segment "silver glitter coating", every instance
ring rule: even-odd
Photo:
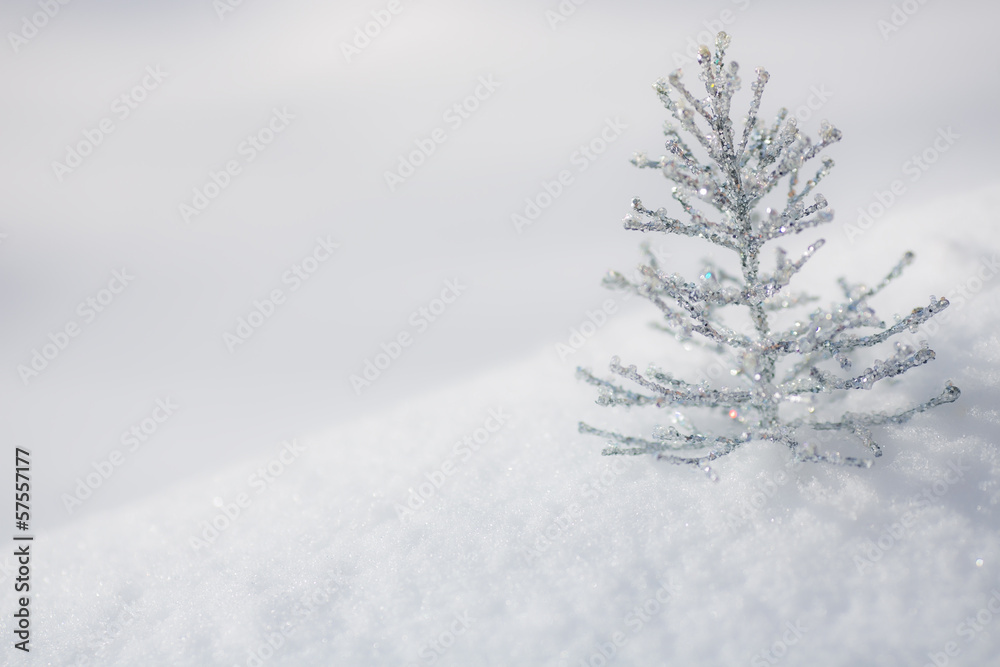
[[[802,134],[786,109],[781,109],[771,126],[757,118],[768,74],[758,67],[750,106],[739,140],[735,138],[730,113],[732,97],[740,88],[738,63],[723,61],[730,36],[719,32],[714,55],[703,45],[698,61],[707,96],[699,99],[683,83],[680,69],[655,83],[653,88],[677,124],[664,124],[666,154],[654,160],[639,152],[631,160],[637,167],[659,169],[674,185],[671,196],[679,205],[685,219],[672,218],[663,207],[653,211],[636,198],[623,222],[626,229],[701,238],[738,255],[742,275],[732,275],[707,260],[696,282],[667,271],[644,243],[645,261],[633,280],[612,271],[603,280],[607,287],[629,291],[651,301],[664,315],[657,327],[688,343],[699,343],[732,359],[733,387],[688,383],[651,366],[644,374],[613,357],[609,371],[638,387],[634,390],[578,367],[578,377],[599,388],[598,404],[610,406],[654,406],[669,411],[671,425],[655,427],[651,438],[633,437],[579,423],[579,431],[607,439],[604,455],[652,453],[671,463],[694,465],[716,480],[709,463],[753,440],[770,440],[787,445],[796,459],[869,468],[874,458],[845,456],[798,437],[801,430],[840,431],[854,437],[877,458],[882,453],[869,427],[908,421],[913,415],[959,398],[960,390],[949,382],[939,396],[897,412],[844,412],[838,421],[818,421],[814,415],[816,395],[871,387],[935,359],[925,342],[917,349],[897,341],[894,354],[846,377],[836,372],[852,369],[852,351],[875,346],[902,332],[912,331],[949,305],[947,300],[934,298],[890,326],[877,317],[868,300],[896,279],[914,259],[909,251],[874,288],[838,280],[844,301],[814,311],[784,330],[773,330],[767,315],[818,301],[817,297],[786,290],[793,277],[825,243],[818,238],[794,261],[779,247],[773,272],[761,271],[760,251],[765,243],[829,222],[833,216],[824,197],[813,191],[832,169],[834,161],[824,158],[813,177],[800,184],[805,164],[842,137],[840,131],[823,120],[817,142]],[[683,406],[721,411],[735,427],[732,434],[701,433],[680,410]],[[754,334],[741,333],[722,323],[720,310],[726,306],[747,307]],[[783,208],[758,211],[758,203],[787,177],[788,191]],[[706,165],[699,161],[680,132],[694,139],[711,159]],[[787,368],[778,380],[778,365]]]

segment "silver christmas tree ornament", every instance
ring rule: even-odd
[[[760,266],[763,245],[833,220],[824,196],[813,191],[834,165],[825,158],[810,179],[805,164],[841,138],[841,132],[824,120],[817,142],[802,134],[784,108],[769,126],[757,117],[768,73],[758,67],[749,110],[738,137],[730,116],[731,100],[740,87],[737,63],[723,61],[730,36],[718,33],[715,54],[701,46],[699,62],[707,96],[699,99],[682,84],[680,69],[653,86],[678,126],[665,125],[667,155],[654,159],[638,153],[632,160],[637,167],[658,169],[675,184],[671,192],[687,219],[672,218],[665,209],[650,210],[637,197],[623,223],[626,229],[698,237],[737,255],[741,274],[735,275],[708,261],[696,282],[667,271],[645,245],[646,262],[634,281],[614,271],[604,279],[607,287],[630,291],[654,303],[664,315],[661,327],[683,341],[702,343],[731,362],[733,386],[688,383],[652,365],[643,373],[612,358],[610,372],[636,385],[632,390],[619,381],[602,379],[580,367],[578,376],[599,388],[599,405],[653,406],[666,412],[668,425],[655,427],[649,437],[633,437],[579,423],[579,431],[607,438],[606,455],[651,453],[668,462],[697,466],[715,479],[709,463],[754,440],[768,440],[788,445],[795,459],[869,468],[874,459],[845,456],[836,451],[821,451],[816,442],[830,439],[817,434],[840,431],[854,436],[877,457],[882,454],[870,428],[905,421],[929,408],[957,400],[961,391],[949,382],[940,395],[906,409],[890,412],[844,412],[837,421],[820,421],[815,414],[819,395],[867,388],[935,358],[925,341],[916,346],[896,341],[893,354],[851,376],[851,357],[906,331],[916,332],[921,324],[950,305],[946,299],[931,297],[930,302],[889,326],[877,317],[868,301],[899,276],[914,257],[909,252],[873,287],[838,280],[844,300],[827,308],[817,308],[795,324],[778,328],[773,323],[784,312],[819,300],[815,297],[787,291],[791,279],[825,243],[817,239],[793,262],[780,247],[770,272]],[[686,407],[706,408],[727,424],[716,433],[701,432],[681,411]],[[723,310],[744,307],[752,324],[741,331],[724,323]],[[788,191],[782,207],[757,210],[763,199],[787,178]],[[699,160],[681,135],[681,130],[699,144],[708,161]]]

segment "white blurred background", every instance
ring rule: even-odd
[[[810,275],[829,281],[839,273],[878,277],[908,248],[919,256],[905,294],[945,293],[948,286],[921,282],[919,262],[934,263],[946,249],[973,257],[985,249],[949,235],[946,210],[938,238],[908,238],[906,217],[937,199],[987,187],[997,179],[999,68],[993,35],[1000,9],[988,2],[639,2],[563,2],[516,2],[398,1],[400,10],[349,63],[343,48],[388,4],[246,0],[220,15],[221,2],[69,2],[24,40],[40,2],[9,0],[0,9],[3,30],[0,112],[0,267],[3,320],[0,365],[0,423],[5,442],[33,451],[35,528],[45,529],[133,501],[177,482],[274,449],[280,440],[306,435],[568,339],[568,331],[608,297],[599,280],[609,267],[627,271],[637,262],[639,235],[622,231],[620,221],[634,195],[651,207],[670,206],[668,182],[627,162],[637,149],[660,155],[665,113],[649,84],[672,71],[693,45],[723,26],[734,38],[728,55],[742,64],[744,94],[733,115],[746,107],[753,66],[764,65],[772,73],[761,115],[814,102],[799,124],[812,137],[825,117],[844,132],[844,140],[827,153],[839,164],[821,189],[838,213]],[[409,315],[439,295],[447,279],[459,279],[467,290],[358,396],[348,379],[400,332],[416,333]],[[244,167],[206,210],[185,223],[177,209],[233,158]],[[276,287],[288,298],[246,342],[230,352],[222,338]],[[116,448],[125,462],[71,515],[61,499]],[[281,276],[328,235],[341,248],[294,293]],[[119,439],[167,397],[181,407],[136,452],[128,452]],[[517,233],[511,220],[563,169],[574,179],[530,226]],[[393,192],[384,175],[440,127],[448,138]],[[907,190],[852,244],[844,228],[898,178]],[[115,129],[61,182],[53,168],[106,117]],[[123,268],[136,278],[89,324],[76,310]],[[24,381],[18,370],[72,320],[81,330],[42,371]],[[295,117],[249,165],[237,146],[266,125],[276,107]],[[915,181],[904,165],[948,128],[958,137]],[[610,118],[628,127],[584,171],[574,153],[599,136]],[[141,83],[149,66],[168,73],[123,120],[114,101]],[[481,76],[500,85],[457,127],[444,114],[477,90]],[[677,244],[670,250],[674,269],[690,273],[704,246]]]

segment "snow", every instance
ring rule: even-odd
[[[337,47],[380,6],[245,2],[221,21],[210,2],[130,3],[68,4],[3,69],[1,177],[6,187],[0,234],[5,330],[0,360],[0,424],[7,444],[32,450],[31,654],[12,649],[15,562],[11,547],[0,558],[0,664],[35,665],[756,665],[1000,665],[1000,552],[1000,292],[997,288],[997,65],[990,34],[998,9],[975,2],[925,3],[887,38],[876,27],[893,6],[732,2],[722,6],[586,3],[553,30],[540,4],[427,0],[408,6],[353,63]],[[641,235],[620,229],[631,197],[670,207],[668,184],[627,164],[633,150],[658,154],[664,113],[649,86],[724,8],[733,11],[731,58],[772,72],[761,114],[790,104],[811,137],[826,117],[845,132],[822,190],[838,214],[832,224],[783,243],[792,257],[820,236],[828,241],[791,284],[833,298],[836,276],[876,281],[909,249],[917,261],[873,303],[886,320],[943,295],[953,303],[926,337],[938,358],[885,386],[849,397],[842,406],[897,407],[936,396],[950,379],[963,391],[959,400],[875,433],[885,454],[868,470],[789,464],[786,449],[757,441],[715,463],[719,480],[645,457],[601,457],[601,439],[578,434],[577,422],[647,436],[663,413],[604,409],[572,372],[577,364],[602,372],[613,354],[641,368],[654,361],[685,379],[716,371],[711,357],[678,346],[647,326],[656,310],[600,289],[603,272],[633,268]],[[181,221],[176,207],[237,152],[240,142],[285,106],[296,118],[192,225]],[[63,183],[51,168],[153,65],[168,76]],[[136,278],[29,384],[14,369],[78,314],[76,306],[123,270]],[[438,125],[448,138],[405,184],[390,193],[383,174]],[[288,300],[232,354],[221,337],[276,287]],[[690,276],[709,247],[695,239],[649,238],[673,269]],[[408,332],[415,340],[358,396],[348,381],[389,342]],[[573,183],[520,235],[509,220],[565,169]],[[296,291],[281,277],[328,236],[342,246]],[[442,114],[491,75],[501,86],[458,128]],[[409,319],[454,280],[469,288],[424,332]],[[119,436],[152,415],[159,399],[180,406],[135,452]],[[578,351],[563,360],[556,349],[611,297],[615,310]],[[118,448],[126,458],[77,508],[65,501]],[[573,156],[609,123],[628,125],[585,170]],[[849,230],[897,181],[906,188],[859,236]],[[1,22],[16,31],[39,4],[5,3]],[[936,161],[915,175],[906,165],[933,148]],[[948,127],[959,137],[942,152],[933,142]],[[0,477],[12,479],[12,456],[2,456]],[[802,106],[823,90],[820,110]],[[401,511],[421,491],[423,505]]]
[[[942,371],[964,390],[960,401],[919,416],[906,426],[881,430],[885,454],[870,471],[788,462],[787,450],[770,443],[754,443],[716,463],[719,480],[645,457],[600,457],[601,442],[575,433],[577,420],[636,429],[652,422],[642,411],[621,414],[598,406],[551,347],[507,367],[301,440],[302,454],[286,445],[216,476],[190,481],[132,506],[96,514],[38,540],[35,566],[41,577],[35,596],[35,664],[73,664],[79,655],[98,656],[92,664],[251,665],[262,646],[269,665],[342,664],[564,665],[601,664],[600,653],[618,638],[613,665],[768,664],[763,652],[786,653],[788,664],[922,664],[954,641],[962,664],[990,664],[1000,652],[989,604],[1000,587],[998,517],[1000,458],[996,441],[999,298],[994,286],[953,319],[934,341],[939,358],[890,390],[916,401],[926,386],[943,384]],[[636,309],[614,317],[578,355],[600,356],[599,346],[616,346],[627,359],[660,335],[642,328],[650,313]],[[218,536],[204,532],[206,523],[243,493],[250,501]],[[412,491],[428,497],[416,509],[401,513]],[[263,642],[283,632],[277,648],[271,656]],[[273,479],[253,477],[271,462]],[[191,537],[214,537],[193,549]]]

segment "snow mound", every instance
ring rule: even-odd
[[[641,363],[649,312],[622,314],[568,362],[549,349],[530,359],[316,436],[276,445],[272,458],[245,463],[218,478],[195,480],[137,506],[97,515],[35,541],[34,664],[167,665],[580,665],[777,664],[844,665],[933,664],[931,656],[967,664],[998,664],[1000,611],[1000,455],[996,445],[1000,340],[995,333],[1000,317],[995,291],[985,290],[933,340],[939,360],[911,373],[889,393],[918,402],[950,378],[964,391],[961,399],[880,434],[885,454],[869,471],[818,464],[788,465],[788,451],[772,443],[753,443],[717,462],[718,483],[693,469],[665,465],[647,457],[601,457],[601,440],[575,432],[579,419],[632,433],[650,424],[642,411],[620,412],[595,405],[593,391],[574,380],[571,361],[606,363],[605,344]]]

